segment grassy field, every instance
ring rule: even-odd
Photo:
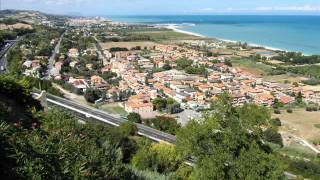
[[[306,158],[313,159],[318,155],[315,152],[308,148],[298,143],[291,143],[290,145],[282,148],[277,149],[277,151],[288,156],[295,157]]]
[[[236,60],[232,60],[232,63],[234,67],[238,67],[249,72],[254,73],[252,74],[263,76],[264,79],[268,81],[278,83],[282,83],[282,85],[286,81],[290,83],[296,82],[300,82],[305,79],[304,77],[284,74],[280,75],[269,75],[269,73],[272,69],[272,66],[265,64],[246,59],[238,59]]]
[[[203,38],[196,36],[186,34],[178,32],[175,32],[171,30],[164,30],[160,31],[145,31],[133,32],[130,34],[136,34],[149,36],[152,40],[157,41],[174,40],[190,40],[199,39],[203,39]]]
[[[300,81],[305,79],[304,78],[297,76],[292,76],[285,74],[281,74],[283,75],[270,75],[264,76],[264,79],[271,82],[281,83],[285,83],[283,82],[287,81],[291,83],[296,82],[302,82]]]
[[[106,104],[101,106],[100,105],[99,109],[109,113],[114,114],[125,116],[127,116],[128,113],[124,110],[124,108],[117,104]]]
[[[112,42],[104,43],[100,43],[101,48],[104,49],[109,49],[113,47],[118,47],[131,49],[131,48],[139,46],[142,48],[146,47],[151,48],[156,45],[156,43],[149,41],[140,41],[136,42]]]
[[[320,139],[320,128],[318,128],[318,127],[320,123],[320,112],[308,112],[304,110],[306,109],[294,109],[292,114],[282,111],[282,113],[278,115],[274,114],[273,117],[278,117],[281,121],[283,125],[280,130],[284,131],[289,132],[297,136],[305,139],[309,141],[310,142]]]
[[[262,63],[256,62],[252,60],[246,59],[235,59],[237,60],[232,60],[232,64],[234,67],[238,67],[242,69],[257,75],[261,75],[264,76],[268,75],[268,71],[269,73],[272,69],[273,68],[269,65],[264,64]]]

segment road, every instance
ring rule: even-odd
[[[63,33],[60,37],[60,38],[53,51],[53,52],[48,61],[47,70],[46,74],[45,79],[50,79],[52,74],[51,73],[54,66],[56,54],[60,53],[59,52],[61,42],[65,33]]]
[[[7,42],[7,46],[5,46],[2,50],[1,48],[0,55],[0,73],[8,72],[7,71],[7,66],[6,53],[7,53],[9,49],[13,48],[16,44],[18,40],[12,40]]]
[[[47,95],[47,102],[49,107],[52,106],[56,106],[61,107],[70,111],[73,112],[86,116],[87,118],[91,118],[95,120],[109,124],[109,125],[118,126],[123,123],[127,121],[126,120],[109,114],[103,111],[98,110],[89,106],[87,106],[62,98],[48,94]],[[176,137],[172,135],[159,131],[141,124],[137,124],[138,132],[139,135],[144,136],[158,142],[164,141],[165,142],[171,143],[175,143],[176,139]],[[39,92],[35,92],[34,95],[39,95]]]

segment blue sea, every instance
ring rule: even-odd
[[[233,15],[227,16],[218,15],[206,16],[193,16],[128,16],[106,17],[115,21],[131,23],[158,24],[177,24],[179,29],[203,35],[208,37],[228,40],[245,42],[281,50],[301,52],[307,55],[317,54],[320,55],[320,16],[237,16]]]

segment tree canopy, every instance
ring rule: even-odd
[[[258,177],[264,179],[280,179],[283,175],[283,171],[281,163],[277,159],[276,154],[272,152],[271,148],[263,142],[262,126],[267,126],[271,116],[265,108],[254,105],[246,105],[242,107],[236,108],[232,106],[231,99],[227,93],[221,95],[218,99],[212,106],[213,110],[206,113],[203,119],[197,121],[193,120],[185,127],[180,129],[177,134],[177,150],[182,157],[194,159],[196,163],[196,167],[191,175],[192,179],[255,179]]]

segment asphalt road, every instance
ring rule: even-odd
[[[7,43],[9,44],[8,45],[2,49],[1,48],[0,55],[0,73],[3,73],[7,71],[7,62],[5,54],[9,51],[8,50],[16,45],[17,41],[11,41]]]
[[[55,57],[57,53],[58,54],[60,49],[60,45],[63,37],[65,33],[64,33],[60,36],[59,40],[54,49],[53,52],[48,61],[47,70],[46,77],[44,78],[49,79],[50,79],[51,74],[51,70],[53,69],[55,61]]]
[[[123,123],[127,121],[126,120],[119,117],[116,117],[105,112],[96,109],[89,106],[87,106],[62,98],[48,94],[47,95],[47,101],[49,106],[58,106],[68,110],[71,111],[85,115],[87,118],[91,118],[95,120],[110,124],[116,126],[118,126]],[[141,135],[151,139],[159,142],[162,141],[170,143],[175,143],[176,139],[176,137],[174,136],[160,131],[146,126],[141,124],[137,124],[138,132]]]

